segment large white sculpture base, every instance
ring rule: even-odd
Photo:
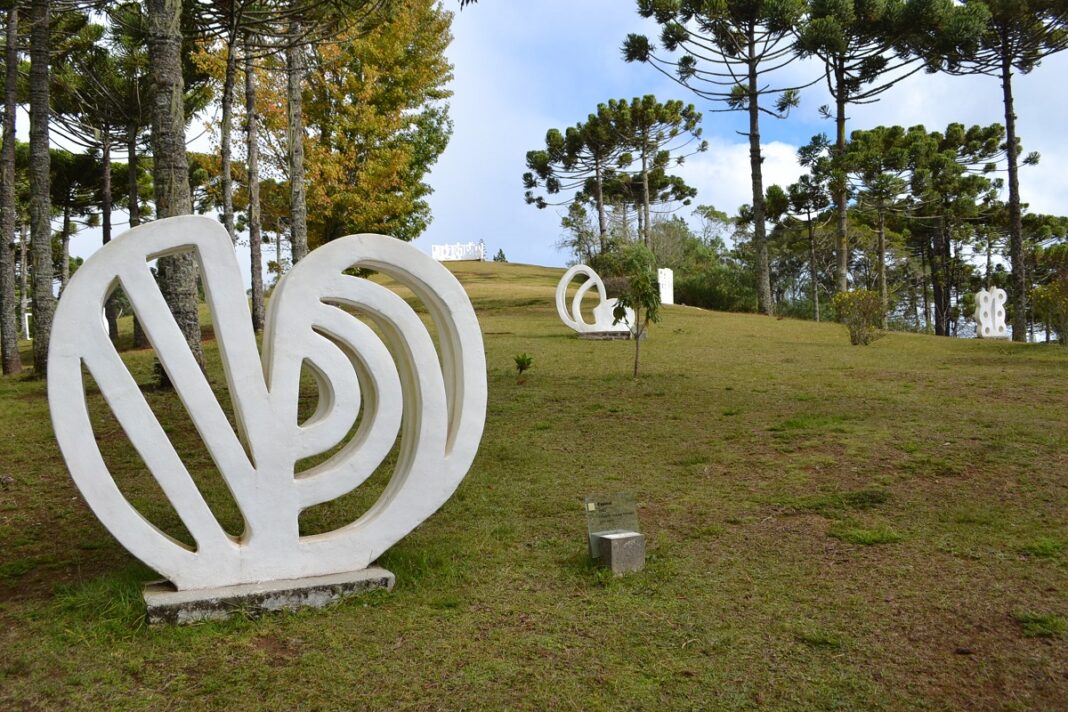
[[[615,321],[614,311],[617,304],[617,299],[608,299],[604,284],[596,272],[586,265],[578,264],[567,270],[558,284],[556,292],[556,302],[559,316],[565,325],[582,335],[589,334],[623,334],[622,338],[628,338],[635,318],[632,310],[627,308],[625,318],[619,322]],[[581,313],[581,303],[586,294],[595,286],[600,300],[593,310],[593,324],[586,322]],[[587,280],[581,284],[572,299],[570,307],[567,303],[567,289],[573,279],[580,274],[587,276]]]
[[[674,305],[673,271],[669,268],[658,268],[657,274],[661,303],[670,305]]]
[[[486,410],[486,368],[480,327],[464,288],[446,268],[408,243],[380,235],[355,235],[334,240],[308,254],[279,281],[270,300],[260,352],[235,252],[224,227],[207,217],[184,216],[156,221],[121,234],[87,260],[72,277],[55,311],[48,366],[48,396],[54,432],[75,483],[98,518],[124,547],[180,589],[208,589],[344,574],[364,569],[445,503],[467,473],[481,440]],[[245,527],[235,536],[222,528],[142,391],[110,341],[100,316],[110,295],[121,285],[176,393],[243,517]],[[193,252],[210,307],[235,428],[187,344],[148,266],[151,260],[180,252]],[[82,369],[91,375],[119,424],[196,544],[194,548],[176,540],[149,521],[119,489],[104,459],[89,414]],[[337,499],[363,484],[395,452],[390,480],[371,507],[334,531],[301,537],[298,522],[302,510]],[[382,272],[412,291],[435,326],[437,345],[420,315],[402,297],[381,284],[347,273],[356,267]],[[303,369],[313,374],[319,394],[317,410],[302,422],[297,415]],[[329,459],[298,473],[298,462],[330,451]]]
[[[975,311],[973,317],[976,322],[976,332],[978,338],[1008,339],[1009,333],[1006,324],[1006,316],[1005,305],[1008,297],[1004,289],[993,287],[975,293]]]
[[[183,625],[215,620],[223,620],[234,615],[257,617],[263,614],[280,611],[295,611],[304,608],[321,608],[347,597],[376,590],[392,591],[396,578],[390,571],[377,567],[370,567],[361,571],[295,580],[284,580],[267,583],[247,584],[211,589],[191,589],[179,591],[165,581],[146,585],[143,594],[146,605],[148,623],[152,625],[169,623]]]

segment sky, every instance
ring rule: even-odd
[[[676,172],[699,191],[694,204],[710,204],[733,215],[739,205],[751,202],[747,137],[738,134],[748,126],[745,113],[715,111],[723,106],[701,99],[647,65],[624,63],[620,48],[628,32],[657,36],[656,24],[639,17],[631,0],[539,0],[533,3],[483,0],[457,13],[453,23],[454,41],[447,54],[454,65],[452,111],[455,129],[452,141],[431,174],[433,222],[416,244],[429,252],[429,245],[484,239],[490,255],[503,248],[509,261],[561,266],[570,256],[554,247],[563,232],[559,222],[565,208],[539,208],[525,204],[521,180],[527,151],[543,147],[546,130],[575,125],[609,98],[630,98],[652,93],[662,100],[681,99],[701,110],[709,151],[691,157]],[[1060,168],[1068,157],[1068,136],[1060,124],[1068,114],[1068,94],[1063,90],[1068,58],[1068,51],[1047,59],[1036,70],[1014,81],[1019,131],[1025,152],[1036,150],[1043,154],[1039,166],[1021,169],[1021,193],[1034,212],[1068,213],[1068,186]],[[988,77],[961,77],[920,73],[903,80],[873,105],[850,107],[849,130],[895,124],[942,129],[949,123],[1004,123],[999,80]],[[832,102],[822,82],[801,92],[801,105],[785,120],[761,118],[765,185],[792,183],[802,172],[795,159],[796,149],[818,133],[834,134],[833,122],[820,118],[818,108]],[[779,82],[803,84],[821,75],[818,62],[802,62],[783,71]]]
[[[483,0],[458,12],[456,0],[448,0],[446,7],[456,11],[453,26],[454,40],[447,53],[454,67],[450,113],[454,123],[454,137],[430,174],[432,223],[415,244],[428,253],[432,245],[485,240],[490,256],[502,248],[509,261],[562,267],[570,256],[557,248],[563,207],[540,209],[525,203],[522,182],[526,151],[542,147],[547,129],[563,129],[584,120],[603,101],[653,94],[661,100],[681,99],[702,111],[707,152],[690,157],[676,172],[699,191],[694,204],[710,204],[729,213],[751,201],[747,138],[739,133],[748,126],[745,113],[716,111],[723,105],[700,99],[647,65],[624,63],[620,48],[628,32],[657,35],[657,25],[638,16],[633,0],[539,0],[535,2]],[[1040,151],[1041,164],[1021,169],[1021,193],[1033,211],[1068,214],[1068,186],[1059,169],[1068,161],[1068,136],[1060,126],[1068,112],[1068,98],[1062,79],[1068,71],[1068,51],[1047,59],[1029,75],[1018,76],[1014,84],[1019,132],[1025,152]],[[916,74],[897,84],[878,103],[850,108],[849,130],[896,124],[942,129],[949,123],[1004,123],[1000,84],[995,78]],[[801,92],[801,105],[785,120],[761,119],[765,185],[791,183],[802,173],[794,154],[817,133],[833,134],[833,123],[820,117],[818,108],[831,100],[821,82]],[[820,64],[812,61],[792,63],[776,80],[786,85],[807,83],[820,76]],[[99,247],[99,231],[85,230],[72,241],[72,254],[85,257]],[[210,150],[203,135],[190,145],[194,150]],[[248,276],[247,248],[241,251],[241,266]],[[191,139],[203,130],[195,121],[188,132]]]

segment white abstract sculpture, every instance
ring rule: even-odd
[[[1009,338],[1005,321],[1006,314],[1005,307],[1007,296],[1005,290],[993,287],[976,292],[974,319],[977,325],[977,338]]]
[[[485,261],[486,257],[485,254],[486,250],[484,240],[479,242],[459,243],[440,245],[433,245],[431,249],[433,258],[438,261],[467,261],[472,260]]]
[[[669,268],[659,268],[657,271],[657,279],[659,287],[661,304],[674,304],[673,275],[673,271]]]
[[[131,553],[170,579],[178,589],[207,588],[361,571],[446,502],[470,468],[483,431],[487,395],[485,359],[479,325],[466,293],[450,272],[414,247],[393,238],[367,234],[340,238],[310,253],[279,282],[269,303],[261,354],[258,350],[233,244],[219,222],[186,215],[140,226],[113,240],[84,263],[70,281],[56,310],[49,355],[48,396],[55,433],[74,480],[98,518]],[[245,531],[235,539],[223,530],[111,342],[99,316],[109,294],[121,284],[159,358],[245,519]],[[196,253],[238,429],[235,433],[173,319],[146,261],[191,248]],[[195,540],[195,550],[172,539],[142,516],[117,488],[95,440],[84,392],[83,365],[95,380],[112,411]],[[378,501],[354,522],[332,532],[301,537],[297,525],[301,510],[348,493],[370,476],[395,445],[399,431],[400,449],[393,475]],[[355,266],[385,273],[410,289],[426,307],[437,331],[440,354],[420,317],[401,297],[379,284],[342,273]],[[311,368],[320,390],[317,411],[299,424],[297,405],[302,364]],[[295,462],[330,450],[345,439],[359,416],[355,434],[328,461],[295,475]],[[375,331],[343,308],[355,308],[377,326]]]
[[[625,319],[615,324],[614,310],[617,303],[617,299],[608,299],[604,285],[599,276],[589,266],[578,264],[567,270],[558,284],[556,292],[556,302],[559,315],[563,323],[580,334],[591,333],[627,333],[634,320],[634,312],[627,308]],[[583,319],[580,307],[585,294],[593,287],[597,288],[599,302],[593,309],[594,324],[589,324]],[[581,284],[573,297],[569,311],[566,299],[568,286],[577,274],[587,275],[587,280]]]

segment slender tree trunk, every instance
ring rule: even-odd
[[[811,214],[808,214],[807,219],[810,253],[810,277],[814,309],[815,321],[820,323],[820,311],[818,281],[817,265],[816,258],[816,245],[815,232]]]
[[[236,235],[234,221],[232,167],[232,153],[231,140],[233,115],[234,89],[237,68],[236,63],[236,42],[235,35],[231,33],[227,41],[227,54],[222,99],[222,114],[220,132],[221,182],[223,205],[223,223],[232,241],[236,243]]]
[[[837,184],[834,193],[834,202],[836,214],[836,284],[838,292],[846,292],[849,288],[848,278],[849,264],[848,223],[848,190],[845,180],[840,177],[841,168],[836,165],[835,170]],[[835,164],[840,163],[846,152],[846,108],[848,96],[845,86],[844,62],[837,57],[834,64],[836,95],[836,121]]]
[[[877,283],[882,313],[881,320],[881,325],[883,329],[887,329],[888,319],[887,315],[888,305],[888,293],[886,277],[885,238],[885,216],[881,208],[878,214],[877,245]]]
[[[1012,67],[1008,53],[1003,51],[1001,72],[1006,130],[1006,159],[1008,170],[1008,180],[1009,198],[1008,205],[1010,260],[1012,265],[1013,305],[1011,318],[1012,326],[1012,340],[1020,342],[1026,341],[1027,287],[1025,276],[1022,235],[1022,219],[1019,186],[1017,144],[1014,105],[1012,90]],[[1002,47],[1009,47],[1009,37],[1003,36]]]
[[[26,326],[26,316],[30,308],[29,285],[30,260],[29,249],[29,242],[27,236],[27,230],[25,225],[20,225],[19,230],[19,258],[20,270],[19,275],[20,289],[18,321],[20,330],[24,331],[23,337],[29,340],[30,336],[29,330]]]
[[[948,286],[945,281],[944,250],[944,240],[943,228],[940,224],[935,230],[931,254],[931,269],[935,334],[941,336],[948,335],[946,323],[948,296]]]
[[[128,180],[127,187],[128,199],[129,225],[131,229],[140,224],[140,213],[138,175],[138,143],[139,127],[136,122],[131,122],[127,128]],[[135,348],[148,348],[148,339],[140,322],[134,314],[132,318],[133,324],[133,344]]]
[[[59,293],[62,294],[66,287],[70,277],[70,260],[69,245],[71,237],[71,209],[69,205],[63,206],[62,223],[62,227],[60,235],[61,252],[60,259],[60,284]]]
[[[18,62],[18,4],[13,2],[7,12],[6,25],[5,78],[5,103],[3,119],[3,143],[0,155],[0,357],[3,375],[21,373],[22,365],[18,342],[21,316],[16,314],[15,239],[15,152]]]
[[[600,160],[595,160],[595,198],[598,214],[598,224],[599,230],[600,250],[603,255],[608,250],[608,224],[607,215],[604,203],[603,188],[603,173]]]
[[[30,207],[33,274],[34,371],[37,376],[45,377],[47,370],[47,359],[55,300],[53,290],[53,268],[50,190],[49,117],[50,0],[33,0],[31,7],[30,130],[30,182],[31,198]]]
[[[128,177],[127,187],[128,197],[129,227],[133,228],[140,224],[139,188],[138,181],[138,141],[139,127],[134,121],[127,128]]]
[[[925,241],[921,246],[921,266],[922,272],[921,276],[923,309],[924,315],[924,330],[929,333],[931,330],[931,314],[929,284],[933,279],[933,274],[930,279],[928,278],[929,272],[928,268],[927,249],[927,242],[925,237]]]
[[[759,90],[757,68],[757,51],[753,28],[748,31],[748,55],[750,59],[748,67],[748,91],[749,139],[753,206],[753,238],[757,262],[757,278],[758,308],[760,312],[770,316],[773,312],[769,260],[766,236],[764,195],[762,177],[762,163],[759,124]]]
[[[639,328],[640,321],[639,319],[641,311],[640,309],[635,309],[635,322],[632,336],[633,336],[635,343],[635,355],[633,377],[638,379],[640,364],[640,347],[642,339],[640,338],[644,329]]]
[[[103,133],[102,150],[102,160],[103,166],[102,177],[101,202],[102,243],[106,245],[110,242],[112,235],[112,211],[113,205],[111,159],[111,128],[107,127]],[[106,303],[105,308],[105,314],[108,327],[109,337],[114,343],[118,338],[118,306],[113,292]]]
[[[264,284],[263,280],[260,187],[258,172],[258,116],[256,106],[256,79],[251,52],[246,47],[245,62],[245,87],[247,146],[247,166],[249,203],[248,210],[248,223],[251,264],[251,275],[252,301],[251,316],[254,330],[258,333],[262,331],[264,323]]]
[[[286,49],[287,83],[289,169],[291,214],[291,241],[292,257],[294,265],[304,258],[308,251],[304,159],[304,132],[302,112],[302,86],[305,73],[304,48],[300,43],[302,30],[299,22],[292,20],[289,25],[289,44]]]
[[[643,136],[642,161],[642,212],[644,229],[643,230],[643,242],[646,247],[650,247],[650,233],[651,225],[650,202],[650,195],[648,169],[648,147],[649,137]]]
[[[155,87],[152,134],[154,162],[153,173],[158,217],[163,218],[192,213],[192,209],[185,141],[184,84],[181,65],[181,0],[147,0],[149,35],[149,50],[153,83]],[[193,255],[186,252],[158,259],[158,268],[161,291],[196,360],[204,365],[198,315],[197,267]]]

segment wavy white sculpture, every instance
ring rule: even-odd
[[[582,263],[567,270],[558,284],[556,291],[556,302],[559,315],[563,323],[580,334],[597,333],[626,333],[631,330],[630,326],[634,321],[633,310],[627,309],[624,321],[615,324],[614,310],[618,300],[607,298],[606,290],[602,281],[595,271]],[[590,324],[585,321],[581,313],[581,303],[587,292],[594,287],[598,290],[599,302],[593,309],[594,324]],[[567,303],[567,288],[577,274],[587,275],[587,280],[581,284],[573,297],[569,311]]]
[[[280,281],[269,304],[262,354],[258,351],[237,260],[226,230],[213,219],[186,216],[152,222],[119,236],[86,261],[70,281],[56,310],[49,355],[48,394],[54,430],[74,480],[98,518],[129,551],[180,588],[210,588],[311,577],[362,570],[444,504],[469,470],[484,428],[487,391],[484,350],[479,325],[467,294],[448,270],[406,242],[370,233],[337,239],[309,254]],[[111,290],[123,287],[157,354],[244,517],[246,531],[237,539],[224,532],[101,325],[100,314]],[[186,344],[150,272],[146,261],[191,248],[197,256],[239,433],[235,432]],[[94,436],[84,393],[83,364],[97,383],[112,411],[196,542],[194,551],[153,526],[121,493],[106,466]],[[400,449],[393,475],[378,501],[353,523],[325,534],[300,537],[297,517],[303,509],[335,499],[365,482],[395,445],[400,432]],[[379,284],[342,273],[356,266],[383,272],[412,290],[427,308],[437,330],[441,356],[422,320],[401,297]],[[298,423],[297,404],[302,364],[311,368],[319,387],[318,409],[306,422]],[[296,461],[330,450],[344,440],[359,416],[359,428],[337,453],[314,468],[295,474]],[[372,321],[381,335],[341,308],[353,306]]]
[[[1006,315],[1005,308],[1007,297],[1005,290],[993,286],[987,289],[981,290],[975,294],[975,305],[974,319],[977,325],[977,338],[1009,338],[1005,320]]]

